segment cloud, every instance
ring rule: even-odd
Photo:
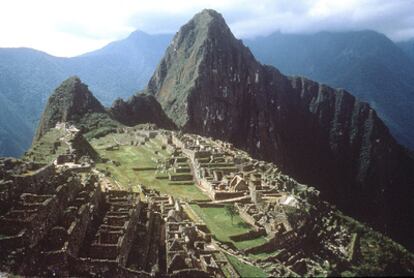
[[[290,33],[307,33],[328,30],[334,31],[372,29],[383,33],[395,40],[402,40],[414,37],[414,0],[343,0],[339,1],[327,0],[259,0],[255,1],[247,0],[150,0],[90,0],[86,1],[78,0],[1,0],[0,5],[0,47],[13,47],[22,46],[36,48],[55,55],[72,56],[96,49],[103,46],[111,41],[123,38],[136,29],[151,33],[173,33],[196,13],[205,8],[213,8],[222,13],[236,36],[243,38],[269,34],[275,31]]]

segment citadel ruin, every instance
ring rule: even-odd
[[[319,192],[315,189],[298,183],[282,173],[274,164],[256,160],[227,143],[199,136],[164,130],[148,129],[122,128],[118,130],[125,140],[114,140],[113,144],[106,146],[104,150],[113,151],[123,146],[138,146],[149,144],[153,140],[160,142],[159,150],[154,149],[154,154],[162,150],[169,154],[164,160],[158,159],[156,167],[134,167],[133,171],[145,171],[153,173],[156,179],[168,180],[169,186],[174,187],[177,183],[196,187],[205,195],[207,200],[193,201],[177,198],[150,188],[145,184],[137,184],[138,191],[120,186],[105,173],[95,167],[95,162],[82,156],[77,149],[69,148],[65,154],[59,154],[53,162],[46,165],[7,159],[2,160],[0,190],[0,247],[1,271],[30,276],[38,275],[128,277],[236,277],[240,276],[229,259],[229,255],[246,264],[261,268],[268,276],[327,275],[330,263],[344,269],[352,263],[358,251],[358,234],[349,232],[333,206],[319,200]],[[265,239],[262,244],[244,249],[237,248],[234,244],[219,241],[191,205],[194,201],[199,207],[233,207],[237,215],[250,227],[248,232],[230,236],[231,240],[235,242],[261,237]],[[253,256],[264,253],[270,254],[261,259]]]

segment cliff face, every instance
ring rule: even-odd
[[[414,111],[411,106],[414,101],[414,62],[392,41],[384,35],[373,31],[367,30],[363,31],[333,32],[321,32],[313,34],[287,34],[275,33],[268,36],[247,40],[245,42],[257,59],[263,63],[275,66],[282,72],[289,74],[302,75],[336,87],[345,88],[359,99],[368,102],[375,110],[397,140],[408,147],[414,150]]]
[[[57,88],[49,98],[45,109],[42,115],[34,140],[37,141],[51,128],[55,127],[57,122],[68,122],[77,123],[81,122],[84,117],[93,114],[101,114],[105,117],[106,112],[104,108],[88,89],[87,85],[83,84],[79,78],[75,76],[67,79]]]
[[[347,92],[333,89],[300,77],[286,77],[273,67],[264,66],[257,62],[249,50],[233,36],[221,15],[211,10],[204,10],[182,27],[173,40],[147,88],[147,92],[156,96],[169,117],[183,130],[232,142],[237,146],[250,152],[255,157],[276,162],[288,173],[301,181],[318,187],[327,198],[349,213],[369,223],[407,245],[413,244],[409,239],[414,221],[409,212],[413,210],[413,161],[391,136],[387,128],[368,104],[360,102]]]
[[[110,110],[109,110],[112,117],[121,123],[128,126],[133,126],[138,124],[147,123],[152,123],[156,124],[160,128],[171,129],[175,129],[176,127],[172,120],[168,118],[162,109],[161,106],[155,98],[155,97],[151,95],[142,94],[138,94],[133,96],[129,99],[125,101],[121,99],[117,99],[113,104]]]

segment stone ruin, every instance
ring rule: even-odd
[[[219,251],[207,247],[212,238],[204,224],[192,222],[183,209],[183,204],[169,196],[163,196],[142,186],[143,201],[138,193],[116,190],[103,190],[99,176],[77,172],[51,164],[33,171],[28,171],[32,166],[21,167],[24,162],[1,168],[3,174],[0,183],[0,265],[0,271],[25,276],[70,276],[83,277],[87,276],[124,277],[224,277],[223,270],[236,272],[222,254],[218,255]]]
[[[242,219],[249,224],[252,230],[244,234],[232,236],[233,240],[237,241],[256,238],[265,235],[266,243],[241,251],[246,254],[277,253],[266,258],[256,260],[255,264],[267,271],[270,275],[279,276],[304,275],[311,273],[315,275],[327,274],[327,261],[342,265],[350,264],[352,237],[343,225],[332,224],[333,215],[327,207],[327,203],[318,201],[319,192],[313,188],[302,185],[282,174],[274,164],[252,159],[245,153],[221,142],[208,139],[196,135],[172,133],[171,139],[166,139],[181,149],[181,153],[187,158],[193,170],[196,183],[202,190],[208,194],[213,203],[233,203]],[[313,252],[314,248],[302,248],[306,246],[311,246],[314,241],[321,242],[319,252]],[[236,255],[238,250],[229,249]]]
[[[352,234],[339,222],[328,203],[318,201],[319,192],[313,188],[301,185],[283,174],[272,164],[251,159],[246,154],[220,142],[193,135],[184,135],[166,131],[156,132],[152,130],[143,136],[159,138],[166,148],[174,151],[164,167],[174,174],[190,175],[199,187],[210,196],[212,205],[234,204],[241,218],[252,228],[249,232],[231,237],[235,241],[250,240],[264,235],[266,243],[242,251],[213,240],[205,224],[199,219],[194,220],[189,215],[196,215],[188,204],[140,185],[142,199],[138,194],[119,190],[105,190],[102,178],[90,174],[90,171],[77,171],[68,165],[76,165],[70,156],[61,157],[54,163],[43,167],[18,161],[0,160],[0,270],[26,276],[85,276],[126,277],[222,277],[229,273],[237,274],[222,252],[226,251],[234,256],[247,260],[274,276],[317,275],[328,274],[328,261],[339,265],[349,265],[358,249],[358,235]],[[250,259],[246,254],[270,254],[260,259]],[[319,243],[317,249],[312,247],[315,242]]]

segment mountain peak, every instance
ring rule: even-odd
[[[97,112],[101,112],[105,111],[103,107],[97,99],[93,95],[89,90],[87,85],[82,82],[78,76],[72,76],[62,82],[60,86],[56,88],[56,89],[49,99],[50,102],[57,101],[68,101],[64,104],[72,108],[78,112],[85,112],[90,111]]]
[[[211,10],[204,10],[182,27],[175,37],[149,83],[148,92],[155,95],[167,114],[183,131],[228,141],[245,150],[255,157],[274,162],[287,172],[305,183],[318,186],[326,198],[336,203],[344,210],[405,241],[409,232],[390,228],[396,227],[394,218],[386,211],[392,208],[396,215],[402,215],[408,208],[409,200],[388,200],[386,196],[402,196],[398,192],[413,192],[409,187],[412,171],[405,169],[413,163],[403,163],[408,159],[371,107],[359,101],[349,94],[303,78],[286,77],[273,67],[261,65],[244,45],[234,37],[221,15]],[[356,200],[364,205],[358,212],[347,200]],[[413,223],[410,215],[404,215],[402,222],[408,225]],[[384,210],[379,212],[378,203]],[[355,192],[360,196],[356,199]]]
[[[149,34],[143,31],[139,30],[136,30],[134,31],[128,35],[127,40],[136,40],[149,39],[152,37]]]
[[[210,9],[204,9],[199,13],[194,16],[190,21],[190,22],[182,27],[182,30],[191,27],[209,31],[205,34],[212,36],[218,34],[215,32],[221,33],[225,33],[230,34],[233,36],[224,18],[221,14],[214,10]]]
[[[85,90],[80,89],[84,86],[86,86],[87,89],[87,85],[83,84],[81,80],[78,76],[74,75],[76,76],[72,76],[63,81],[60,86],[56,89],[56,93],[61,94],[68,94],[85,93]]]
[[[194,16],[188,23],[182,26],[173,41],[173,48],[178,48],[184,45],[184,49],[188,49],[194,46],[202,46],[206,40],[211,39],[225,38],[226,39],[230,38],[235,39],[230,29],[227,25],[222,15],[214,10],[209,9],[205,9],[199,13]]]
[[[215,11],[206,9],[195,15],[188,23],[181,27],[168,48],[155,73],[149,83],[147,89],[148,93],[155,95],[165,110],[168,116],[175,121],[175,124],[180,127],[184,127],[190,123],[191,116],[185,104],[185,100],[192,94],[192,90],[197,84],[198,77],[204,76],[203,81],[215,76],[215,77],[232,75],[236,72],[229,73],[228,69],[221,67],[225,64],[257,64],[250,52],[240,41],[236,39],[227,25],[222,15]],[[239,77],[244,76],[251,73],[241,72]]]
[[[225,23],[224,17],[218,12],[212,9],[205,9],[203,10],[195,15],[194,15],[193,19],[194,21],[205,22],[210,22]]]
[[[73,83],[82,83],[81,79],[76,75],[74,75],[67,78],[67,79],[62,82]]]
[[[92,113],[106,113],[104,108],[98,100],[93,95],[89,90],[87,85],[82,82],[78,76],[72,76],[64,81],[54,90],[53,94],[49,97],[45,110],[43,114],[35,137],[35,141],[39,140],[49,129],[54,127],[59,122],[78,122],[84,115]]]

